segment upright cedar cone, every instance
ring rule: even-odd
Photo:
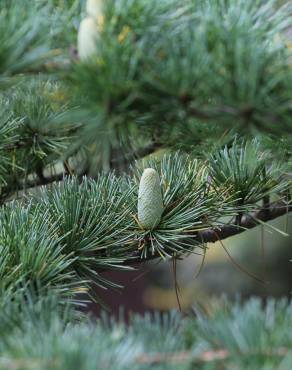
[[[85,17],[80,24],[78,34],[78,54],[81,61],[87,60],[89,58],[93,55],[96,54],[97,48],[97,40],[99,33],[98,26],[96,22],[93,18],[89,17]]]
[[[78,54],[81,61],[85,61],[86,60],[97,53],[97,40],[103,25],[103,16],[102,12],[103,4],[103,0],[87,0],[86,7],[87,17],[81,21],[79,28],[78,35]]]
[[[164,210],[163,203],[162,194],[160,184],[160,180],[157,171],[151,168],[146,168],[143,173],[140,181],[138,199],[138,219],[143,228],[151,230],[155,228],[161,220],[161,216]]]
[[[88,15],[89,16],[95,19],[97,19],[102,15],[103,1],[104,0],[87,0],[86,7],[86,11]]]

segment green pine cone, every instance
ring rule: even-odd
[[[162,214],[164,209],[159,177],[157,171],[151,168],[146,168],[143,173],[140,181],[138,199],[138,219],[143,228],[152,230],[157,226],[161,219]]]

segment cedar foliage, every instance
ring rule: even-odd
[[[92,286],[115,289],[120,285],[104,278],[102,272],[110,270],[130,270],[140,262],[152,259],[180,258],[189,253],[206,253],[206,243],[226,238],[291,211],[291,89],[292,83],[290,22],[292,11],[291,2],[252,0],[109,0],[104,2],[95,54],[86,60],[80,60],[75,49],[79,22],[86,16],[84,4],[77,0],[23,1],[1,0],[0,17],[0,293],[1,316],[0,368],[33,369],[150,368],[162,369],[174,367],[210,369],[224,367],[271,369],[274,365],[284,370],[291,367],[291,335],[287,332],[291,319],[290,303],[269,301],[264,309],[256,299],[242,307],[238,304],[215,313],[211,318],[197,313],[197,317],[180,318],[177,314],[152,322],[149,317],[135,318],[128,328],[122,323],[100,323],[94,327],[83,318],[77,308],[86,303],[79,293],[100,301],[92,292]],[[151,231],[142,227],[136,214],[139,183],[143,170],[150,167],[159,173],[164,209],[160,222]],[[37,339],[45,333],[44,341]]]

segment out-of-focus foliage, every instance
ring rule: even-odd
[[[135,1],[120,0],[115,2],[107,1],[104,5],[104,18],[97,44],[97,54],[87,61],[75,63],[67,76],[76,98],[85,97],[81,107],[94,119],[86,134],[87,138],[95,140],[91,133],[97,128],[96,133],[108,130],[117,138],[125,132],[129,137],[133,123],[139,127],[144,136],[148,135],[163,144],[174,143],[179,136],[181,146],[193,137],[194,142],[206,137],[210,128],[217,130],[217,137],[232,129],[249,132],[256,129],[262,132],[270,131],[278,133],[282,130],[291,130],[291,69],[289,65],[289,51],[286,33],[292,10],[289,3],[277,9],[274,1],[267,2],[261,1],[192,1],[178,2],[174,0],[160,2],[139,0]],[[193,134],[183,136],[184,131]]]
[[[48,1],[38,0],[33,5],[27,0],[21,1],[3,1],[0,15],[2,28],[0,47],[0,79],[3,87],[18,82],[19,74],[28,73],[30,79],[36,78],[31,74],[41,71],[48,79],[58,80],[60,91],[59,97],[65,97],[65,103],[68,107],[65,124],[69,122],[79,130],[70,148],[70,154],[75,153],[78,147],[86,145],[91,169],[102,168],[107,171],[113,168],[125,170],[127,161],[149,145],[194,151],[200,156],[209,148],[215,148],[231,141],[234,133],[272,132],[280,138],[283,130],[291,131],[291,51],[287,31],[292,10],[289,2],[279,7],[276,1],[251,0],[217,1],[166,0],[161,2],[154,0],[110,0],[105,2],[97,40],[97,53],[88,61],[79,61],[75,48],[79,22],[85,15],[84,3],[79,1],[52,0]],[[64,113],[60,103],[60,115]],[[20,17],[23,25],[18,27]]]
[[[0,365],[4,368],[49,370],[125,370],[130,368],[140,370],[152,368],[161,370],[168,369],[201,370],[232,369],[236,368],[240,370],[251,369],[265,370],[275,368],[282,370],[290,370],[292,363],[291,345],[292,341],[290,328],[292,315],[291,304],[284,300],[277,302],[269,300],[264,308],[259,300],[253,299],[242,306],[238,303],[233,304],[223,301],[215,308],[208,309],[212,312],[210,316],[195,309],[196,317],[189,315],[183,318],[177,313],[158,315],[133,316],[127,326],[123,320],[115,321],[106,316],[96,323],[85,320],[77,324],[67,323],[75,318],[70,310],[61,311],[56,309],[56,299],[49,297],[36,304],[31,298],[25,301],[20,298],[18,302],[24,307],[20,312],[14,302],[7,300],[5,305],[1,304],[0,323],[1,332],[0,345]]]

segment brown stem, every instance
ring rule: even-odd
[[[263,197],[263,209],[268,213],[270,210],[270,197],[271,196],[267,195]]]
[[[256,212],[252,215],[245,215],[241,220],[240,225],[237,224],[235,218],[234,223],[223,225],[221,227],[211,228],[198,232],[194,240],[195,241],[199,240],[205,243],[214,243],[219,240],[223,240],[236,235],[240,234],[248,229],[251,229],[257,226],[262,222],[267,222],[276,218],[284,215],[292,211],[292,204],[288,204],[284,201],[280,201],[272,204],[270,206],[269,212],[266,212],[266,209],[262,208]],[[138,249],[133,255],[131,259],[126,260],[124,264],[127,265],[135,265],[145,261],[145,259],[141,259]],[[147,258],[147,260],[152,260],[160,257],[157,253]]]
[[[15,193],[24,189],[25,188],[26,190],[40,186],[52,184],[52,183],[61,181],[68,176],[66,173],[61,173],[59,174],[53,175],[49,177],[43,177],[45,176],[37,177],[36,179],[28,181],[26,181],[25,185],[24,183],[20,183],[14,188],[12,193]],[[7,196],[8,197],[4,196],[0,200],[0,205],[4,204],[5,202],[9,201],[11,195],[11,191],[7,191]],[[78,178],[81,178],[87,174],[87,169],[82,172],[82,173],[78,175]],[[2,191],[3,194],[5,194],[5,187]]]
[[[243,217],[240,224],[240,228],[236,225],[232,224],[224,225],[217,230],[211,229],[204,230],[199,233],[200,236],[204,242],[215,243],[218,239],[218,235],[221,240],[241,233],[248,229],[254,228],[260,224],[257,220],[264,222],[270,221],[287,213],[292,211],[292,204],[288,205],[283,201],[279,201],[271,205],[268,213],[265,208],[261,209],[252,216],[251,215],[247,215]]]

